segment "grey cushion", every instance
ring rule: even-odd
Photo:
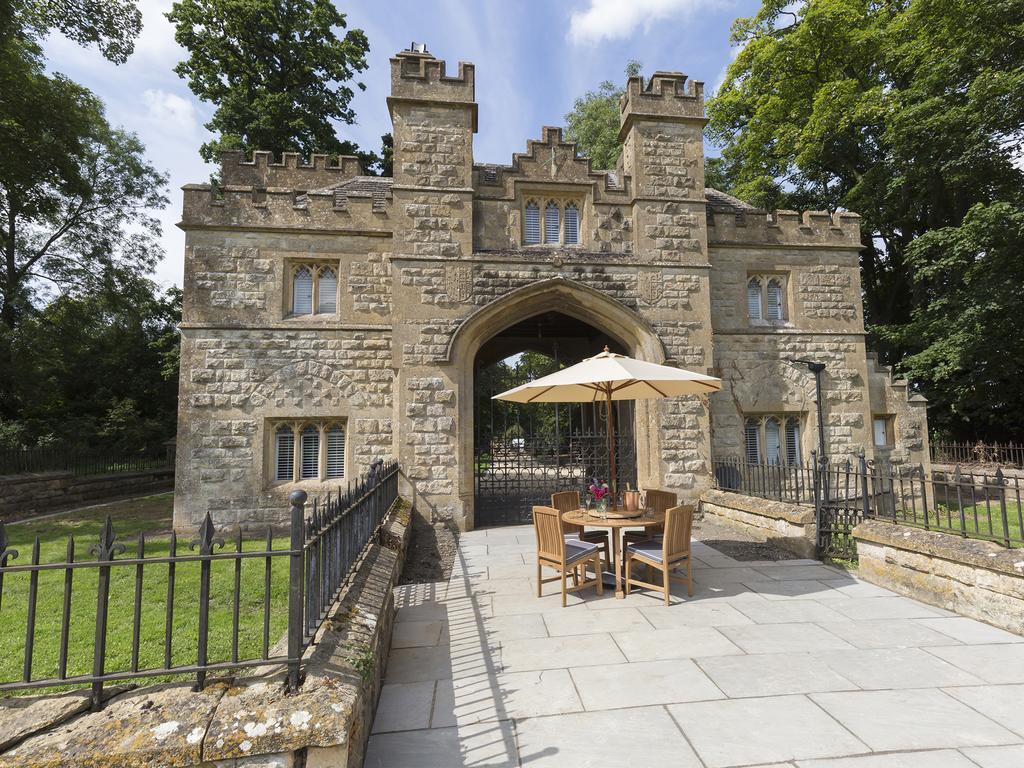
[[[659,540],[647,540],[627,545],[627,551],[640,555],[648,559],[658,563],[663,562],[663,543]]]
[[[566,537],[565,544],[565,549],[566,563],[569,564],[592,556],[599,549],[598,545]]]

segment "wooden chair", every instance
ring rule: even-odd
[[[632,585],[663,591],[666,606],[669,605],[671,571],[685,562],[687,570],[688,595],[693,596],[692,558],[691,553],[691,537],[694,508],[688,504],[674,507],[666,511],[665,532],[660,542],[652,539],[630,544],[625,549],[625,591],[628,596]],[[634,560],[662,572],[662,586],[632,578],[632,567]]]
[[[663,513],[678,504],[677,495],[671,492],[661,490],[651,489],[646,492],[646,503],[656,512]],[[627,531],[624,535],[624,546],[632,543],[662,536],[664,532],[664,525],[649,526],[641,531]]]
[[[611,563],[611,557],[609,547],[609,539],[606,531],[586,531],[582,525],[567,524],[563,522],[563,526],[565,535],[576,536],[583,541],[599,544],[604,549],[605,562]],[[565,491],[552,494],[551,499],[551,506],[561,513],[573,511],[581,508],[580,492],[576,491]]]
[[[561,582],[562,607],[566,606],[567,592],[580,590],[590,586],[596,586],[598,595],[603,595],[601,548],[596,544],[565,536],[560,512],[553,507],[533,506],[533,518],[537,542],[537,596],[542,597],[542,584],[556,580]],[[567,586],[567,578],[574,575],[579,567],[583,567],[583,580],[572,587]],[[558,570],[560,575],[546,579],[542,579],[542,566]],[[594,568],[595,578],[586,581],[586,567],[589,563]]]

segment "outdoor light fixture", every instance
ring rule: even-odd
[[[822,374],[826,368],[825,364],[803,358],[789,358],[785,360],[796,367],[805,366],[815,377],[818,430],[818,452],[819,460],[823,462],[827,461],[824,432],[822,397]]]

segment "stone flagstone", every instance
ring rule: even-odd
[[[1022,768],[1024,759],[1024,639],[897,595],[813,562],[741,563],[700,544],[694,596],[674,583],[670,607],[656,594],[638,590],[624,600],[587,590],[571,595],[564,610],[554,583],[537,599],[532,581],[532,528],[517,528],[514,539],[497,528],[463,534],[460,546],[472,547],[471,567],[455,571],[449,584],[407,585],[396,590],[399,615],[365,765],[374,768],[601,768],[605,766],[690,768]]]

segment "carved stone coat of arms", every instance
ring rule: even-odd
[[[662,271],[657,271],[643,271],[639,273],[637,278],[638,284],[637,288],[639,297],[642,302],[648,305],[656,305],[662,297],[664,292],[664,283]]]
[[[445,290],[449,300],[453,302],[463,302],[469,299],[473,292],[473,269],[472,265],[456,264],[447,264],[445,268]]]

